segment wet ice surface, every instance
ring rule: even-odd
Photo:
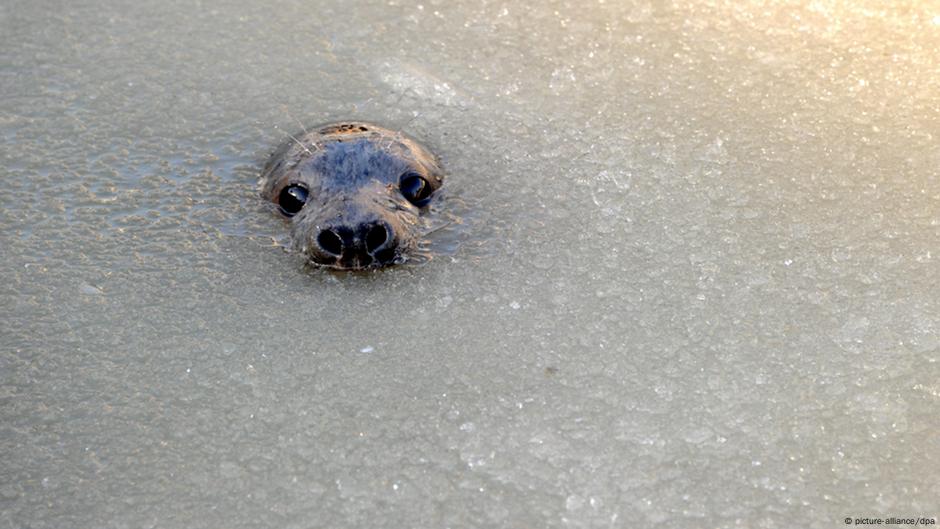
[[[940,493],[940,302],[940,71],[940,11],[923,4],[796,2],[562,2],[534,3],[366,2],[74,3],[58,6],[15,0],[0,5],[0,130],[2,134],[0,347],[0,527],[691,527],[832,528],[848,516],[937,516]],[[267,153],[299,125],[352,117],[404,128],[440,155],[449,171],[448,192],[468,204],[472,234],[455,255],[375,274],[342,275],[309,270],[271,242],[287,230],[257,199],[255,178]]]

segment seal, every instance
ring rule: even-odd
[[[351,121],[323,125],[285,142],[270,157],[261,174],[261,194],[290,225],[291,246],[302,253],[315,265],[337,269],[352,270],[380,267],[404,262],[417,248],[421,234],[422,220],[443,183],[444,174],[437,158],[415,140],[403,134],[369,123]]]

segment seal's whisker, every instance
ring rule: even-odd
[[[287,106],[282,104],[282,109],[288,117],[295,121],[299,125],[303,131],[305,135],[309,135],[309,132],[301,121],[291,114]]]
[[[421,116],[421,113],[416,111],[411,119],[403,126],[397,131],[398,135],[402,134],[404,129],[408,127],[416,120]]]
[[[422,234],[422,237],[425,237],[444,229],[454,224],[454,221],[448,221],[448,222],[442,225],[432,229]]]
[[[386,150],[392,147],[394,141],[402,141],[404,137],[403,131],[412,124],[415,120],[421,116],[421,112],[415,112],[411,119],[407,121],[404,125],[395,130],[393,134],[389,136],[385,145]],[[404,90],[396,103],[397,104],[411,88],[409,87]]]
[[[359,113],[359,103],[352,103],[353,112],[357,114]],[[365,100],[362,104],[364,106],[370,103],[374,100],[374,97],[369,97],[369,98]]]
[[[285,131],[285,133],[289,137],[295,142],[309,155],[313,155],[313,152],[309,150],[309,148],[305,145],[293,135]],[[276,125],[275,128],[279,128]]]
[[[404,129],[408,128],[415,121],[421,116],[421,112],[415,112],[412,118],[397,130],[395,134],[395,139],[399,141],[403,140],[404,134]],[[391,146],[391,140],[389,140],[389,146]]]
[[[306,145],[305,145],[301,142],[295,137],[291,134],[288,133],[288,136],[292,139],[307,153],[311,155],[313,154]]]
[[[412,91],[412,87],[406,87],[401,93],[398,99],[396,100],[395,105],[397,107],[401,101],[405,96],[408,92]]]

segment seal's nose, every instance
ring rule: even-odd
[[[335,259],[337,264],[344,268],[360,268],[376,264],[383,265],[391,263],[395,257],[395,238],[394,231],[388,223],[382,222],[360,223],[354,227],[336,226],[323,229],[319,232],[316,238],[317,245],[322,252]]]
[[[360,225],[360,238],[363,242],[366,251],[369,255],[373,255],[379,250],[384,247],[391,237],[391,233],[388,227],[382,223]]]
[[[344,248],[344,244],[340,235],[332,229],[324,229],[317,235],[317,244],[322,251],[335,257],[340,257]]]

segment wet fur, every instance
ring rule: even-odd
[[[337,268],[359,268],[373,266],[369,263],[337,262],[320,249],[316,241],[317,234],[323,229],[343,230],[361,223],[386,222],[394,233],[395,262],[403,262],[417,248],[422,228],[422,219],[429,207],[418,208],[408,202],[398,189],[399,178],[409,171],[423,176],[435,191],[443,184],[443,172],[436,158],[418,143],[402,134],[369,123],[345,122],[320,126],[298,137],[293,136],[273,153],[262,172],[261,195],[276,206],[282,189],[293,184],[303,184],[309,191],[308,201],[301,211],[292,217],[283,216],[290,223],[292,246],[307,256],[315,264]]]

